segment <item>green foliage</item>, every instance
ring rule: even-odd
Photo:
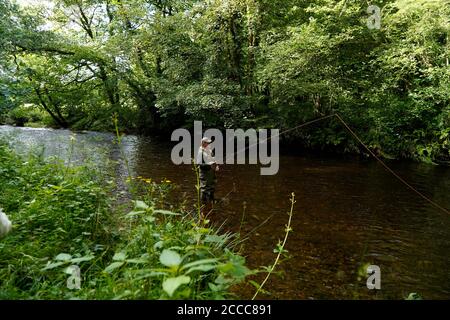
[[[196,219],[188,215],[157,208],[162,202],[158,197],[168,192],[170,181],[164,181],[161,185],[153,183],[148,179],[134,179],[129,181],[139,190],[145,191],[145,196],[134,200],[131,213],[128,203],[118,206],[114,195],[115,185],[109,178],[109,172],[86,166],[66,166],[55,159],[46,161],[32,154],[25,159],[16,155],[4,145],[0,143],[0,204],[13,222],[13,231],[5,238],[0,241],[0,299],[222,299],[231,296],[230,287],[241,282],[252,272],[245,267],[245,259],[232,251],[233,238],[232,234],[219,234],[204,223],[198,225]],[[76,269],[80,270],[80,289],[68,287]]]
[[[42,110],[35,106],[31,105],[23,105],[10,110],[6,115],[5,113],[5,118],[4,122],[8,124],[20,126],[49,126],[54,125],[52,120],[45,111]]]

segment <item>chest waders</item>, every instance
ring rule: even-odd
[[[200,170],[199,174],[200,178],[200,182],[201,200],[203,204],[206,204],[214,202],[214,194],[217,181],[216,174],[215,170],[212,169],[211,165],[200,165]]]

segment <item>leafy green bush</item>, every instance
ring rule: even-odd
[[[48,114],[34,106],[21,106],[13,109],[8,112],[5,116],[5,122],[8,124],[20,126],[42,126],[50,125],[54,124]]]

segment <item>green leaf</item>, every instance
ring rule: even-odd
[[[211,232],[212,230],[208,228],[199,228],[198,231],[200,234],[207,234]]]
[[[190,283],[191,278],[188,276],[181,276],[173,278],[169,278],[164,281],[162,285],[163,286],[163,290],[171,297],[173,294],[181,285]]]
[[[207,264],[212,264],[217,262],[219,260],[217,259],[212,258],[210,259],[204,259],[198,260],[188,263],[184,265],[183,264],[182,270],[185,269],[187,269],[195,266]]]
[[[170,267],[175,267],[180,265],[182,260],[180,255],[176,252],[171,250],[166,249],[165,251],[164,249],[160,256],[160,262],[164,265]]]
[[[119,252],[115,254],[112,259],[115,261],[124,261],[126,258],[126,253],[122,252]]]
[[[220,275],[214,280],[215,284],[220,285],[226,285],[233,282],[233,279],[227,278],[222,275]]]
[[[139,211],[134,211],[134,210],[130,212],[125,216],[127,217],[131,217],[141,214],[146,212],[141,210]]]
[[[111,300],[122,300],[126,297],[131,295],[133,293],[129,290],[124,291],[122,294],[121,294],[117,296],[116,296]]]
[[[216,292],[220,291],[221,289],[221,287],[213,283],[208,283],[208,285],[211,291]]]
[[[140,200],[136,200],[135,202],[134,200],[135,208],[136,209],[143,210],[147,210],[149,207],[146,203]]]
[[[250,274],[251,274],[251,272],[243,263],[243,262],[236,259],[235,261],[231,261],[225,264],[222,264],[218,266],[219,270],[224,273],[239,279],[240,278],[244,278]]]
[[[51,263],[47,265],[47,266],[40,270],[43,271],[50,270],[65,264],[66,263],[68,262],[57,262],[55,263]]]
[[[62,253],[58,254],[55,258],[55,260],[60,261],[70,261],[72,258],[72,256],[68,254],[65,253]]]
[[[187,274],[189,274],[195,271],[199,271],[206,272],[210,271],[216,268],[216,265],[201,265],[190,268],[186,273]]]
[[[127,259],[126,261],[127,263],[138,264],[144,264],[148,262],[148,259],[144,258],[139,258],[137,259]]]
[[[136,280],[139,280],[152,277],[156,277],[165,276],[166,274],[165,272],[149,270],[150,269],[143,269],[136,272]]]
[[[154,213],[156,213],[166,215],[178,216],[182,215],[180,213],[176,213],[171,211],[165,210],[155,210]]]
[[[71,262],[76,264],[82,262],[89,261],[95,258],[95,256],[91,255],[87,256],[86,256],[78,258],[73,258],[71,261]]]
[[[164,241],[159,241],[155,243],[153,247],[154,250],[162,249],[164,245]]]
[[[248,281],[257,289],[258,289],[260,293],[270,295],[270,292],[266,290],[262,289],[260,284],[252,280]]]
[[[104,272],[109,273],[110,273],[116,269],[121,267],[126,262],[122,261],[120,262],[115,262],[111,263],[108,267],[105,268]]]
[[[260,289],[260,284],[252,280],[249,280],[249,283],[253,285],[256,289]]]

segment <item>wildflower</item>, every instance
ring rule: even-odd
[[[11,222],[8,218],[6,214],[3,212],[1,208],[0,209],[0,238],[7,235],[11,230],[12,226]]]

